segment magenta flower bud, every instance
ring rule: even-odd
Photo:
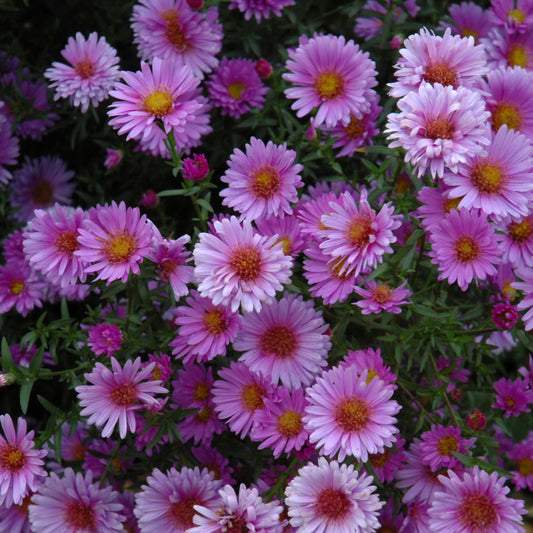
[[[395,35],[391,40],[390,45],[393,50],[397,50],[401,48],[402,48],[404,39],[401,35]]]
[[[483,430],[486,424],[486,415],[478,409],[471,412],[467,417],[465,422],[467,426],[477,431]]]
[[[272,65],[264,58],[260,58],[255,64],[255,69],[257,73],[261,79],[268,79],[272,75],[273,69]]]
[[[104,161],[104,166],[107,168],[113,168],[117,166],[121,161],[123,157],[122,151],[109,148],[106,148],[106,157]]]
[[[140,204],[145,207],[152,208],[157,206],[159,202],[159,197],[158,199],[156,192],[151,189],[149,189],[145,192],[144,192],[140,201]]]
[[[203,7],[204,3],[204,1],[202,0],[187,0],[188,5],[194,10],[199,10]]]
[[[492,319],[494,324],[499,328],[505,330],[513,328],[518,318],[516,307],[506,302],[501,302],[494,306],[492,310]]]
[[[182,174],[185,179],[199,181],[205,179],[209,173],[209,166],[207,160],[203,154],[193,154],[193,157],[184,159],[183,162]]]

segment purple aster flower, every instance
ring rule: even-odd
[[[529,0],[491,0],[491,8],[492,22],[494,26],[505,29],[509,34],[520,33],[524,33],[533,26],[533,3]]]
[[[395,472],[401,467],[405,461],[405,455],[404,450],[405,440],[400,438],[395,443],[393,447],[385,448],[384,453],[373,454],[369,455],[369,461],[374,475],[383,483],[392,483],[395,479]],[[367,471],[366,467],[363,471]]]
[[[516,270],[516,276],[523,281],[516,281],[510,284],[513,289],[521,290],[525,294],[524,298],[517,304],[517,310],[528,310],[522,318],[524,324],[524,328],[527,332],[533,328],[533,271],[529,268],[524,267]]]
[[[288,6],[295,5],[295,0],[232,0],[229,6],[229,10],[237,9],[242,13],[244,13],[245,20],[250,20],[253,16],[258,24],[261,23],[262,18],[269,18],[271,11],[276,17],[281,17],[281,10]]]
[[[497,472],[489,474],[476,466],[463,473],[461,477],[449,470],[447,475],[438,476],[442,484],[442,489],[435,492],[429,511],[429,530],[438,533],[454,531],[465,533],[514,533],[519,533],[523,532],[521,515],[526,514],[523,500],[506,497],[510,489],[504,486],[505,478],[499,478]]]
[[[375,350],[368,348],[364,350],[349,350],[348,353],[339,364],[339,366],[353,366],[357,371],[359,376],[366,371],[367,379],[368,383],[377,376],[377,377],[387,384],[392,384],[397,380],[397,376],[392,372],[390,367],[385,365],[379,348]],[[396,385],[392,385],[393,389],[396,389]]]
[[[126,207],[124,201],[118,205],[113,201],[111,205],[98,206],[90,210],[88,215],[79,231],[78,241],[80,245],[78,250],[72,253],[86,263],[85,272],[90,273],[98,272],[96,280],[107,280],[108,286],[113,280],[120,279],[124,284],[130,273],[139,274],[141,269],[139,265],[150,252],[154,233],[153,224],[147,220],[146,215],[141,216],[139,208]]]
[[[512,67],[519,67],[527,71],[533,71],[533,32],[529,31],[525,33],[511,33],[493,28],[489,33],[488,37],[479,41],[484,45],[489,69],[493,70],[501,68]]]
[[[290,281],[292,257],[284,255],[281,243],[276,243],[276,236],[268,238],[260,235],[254,230],[249,222],[245,221],[241,224],[234,216],[214,222],[214,233],[201,233],[193,253],[195,261],[195,277],[199,284],[198,291],[202,296],[210,298],[214,305],[227,305],[234,313],[241,306],[244,311],[260,310],[263,303],[272,303],[276,292]]]
[[[75,185],[70,181],[74,175],[73,171],[68,171],[64,162],[56,157],[41,157],[36,159],[26,159],[21,168],[14,172],[14,179],[10,185],[12,192],[9,200],[12,207],[20,209],[12,216],[18,222],[23,223],[32,218],[34,209],[46,209],[53,206],[56,202],[62,204],[70,204]]]
[[[114,168],[120,164],[124,155],[122,151],[110,148],[106,148],[106,156],[104,162],[104,166],[108,169]]]
[[[44,76],[51,81],[50,88],[55,90],[54,101],[63,98],[68,98],[73,106],[80,107],[82,113],[86,113],[91,103],[96,108],[99,103],[107,98],[110,91],[120,76],[116,50],[107,43],[104,37],[98,37],[97,32],[92,32],[87,39],[79,32],[73,37],[69,37],[67,46],[60,52],[69,65],[56,62],[52,63],[52,67],[45,71]]]
[[[12,121],[4,115],[2,114],[5,108],[5,103],[0,100],[0,183],[4,185],[8,183],[12,177],[12,173],[4,167],[16,165],[20,151],[18,138],[12,134]]]
[[[393,289],[386,283],[379,283],[372,280],[366,283],[366,289],[355,286],[353,291],[365,298],[352,304],[361,308],[364,315],[379,313],[383,311],[397,314],[401,313],[401,305],[412,303],[404,299],[411,297],[412,294],[410,290],[404,288],[407,280],[398,287]]]
[[[492,28],[492,18],[489,10],[484,9],[476,3],[469,1],[459,3],[455,3],[449,6],[448,10],[450,21],[441,21],[440,26],[445,29],[450,28],[454,34],[458,34],[462,37],[473,37],[478,44],[481,38],[488,37],[489,32]]]
[[[228,484],[232,485],[236,482],[232,477],[234,469],[229,466],[229,460],[218,451],[210,446],[200,446],[196,447],[192,447],[191,452],[198,462],[209,471],[213,473],[215,480],[221,480],[223,484]]]
[[[214,383],[213,390],[213,401],[217,412],[220,418],[226,420],[231,430],[243,439],[251,430],[256,411],[264,407],[264,398],[273,396],[274,390],[271,380],[251,372],[244,362],[236,362],[231,361],[230,368],[224,368],[219,371],[218,378]]]
[[[319,458],[318,465],[308,464],[300,469],[295,478],[291,480],[286,489],[286,502],[291,525],[301,531],[330,533],[339,532],[365,533],[376,530],[380,525],[378,521],[378,511],[384,504],[376,493],[376,487],[372,485],[373,477],[356,471],[353,465],[340,464],[336,461],[329,462],[324,458]]]
[[[215,107],[221,108],[221,114],[237,118],[246,113],[252,108],[262,109],[265,101],[265,96],[269,90],[263,83],[255,69],[255,64],[253,60],[242,58],[229,59],[225,56],[218,67],[217,66],[206,83],[210,99]]]
[[[479,93],[460,86],[456,90],[451,86],[443,86],[438,83],[434,85],[426,82],[420,86],[418,92],[410,92],[397,103],[401,112],[389,114],[385,132],[389,134],[390,148],[401,147],[406,150],[405,160],[416,166],[418,175],[422,176],[428,169],[432,176],[442,177],[446,168],[456,173],[459,163],[466,163],[476,155],[484,151],[484,147],[490,143],[486,126],[490,114],[485,108],[485,103]]]
[[[427,230],[432,231],[439,225],[441,221],[452,209],[456,211],[460,200],[459,198],[448,198],[447,193],[449,189],[442,181],[438,181],[437,187],[429,187],[425,186],[420,189],[417,196],[418,201],[422,204],[413,214],[419,221],[421,226]]]
[[[29,516],[32,530],[42,533],[53,533],[60,531],[67,533],[84,533],[90,531],[96,531],[103,533],[118,533],[122,531],[125,518],[122,513],[124,507],[119,501],[119,495],[109,487],[102,488],[92,481],[92,473],[88,472],[84,475],[80,473],[75,474],[71,468],[66,468],[63,477],[59,478],[53,471],[50,476],[39,488],[38,492],[33,497],[29,509]]]
[[[121,76],[125,83],[118,82],[109,94],[117,100],[109,106],[108,114],[111,118],[109,123],[120,135],[127,134],[127,140],[134,139],[150,147],[158,144],[172,129],[177,140],[196,119],[196,115],[205,107],[197,98],[198,93],[196,89],[200,81],[187,66],[178,66],[171,60],[163,60],[157,57],[153,59],[152,67],[145,62],[141,62],[141,71],[134,72],[124,71]],[[160,128],[161,124],[165,133]]]
[[[212,398],[211,392],[213,383],[212,368],[208,367],[201,363],[185,363],[183,369],[178,370],[176,380],[172,381],[173,392],[172,397],[175,406],[180,406],[186,409],[191,408],[202,408],[211,402]]]
[[[522,441],[516,444],[514,444],[511,450],[507,455],[514,463],[514,469],[510,471],[513,475],[512,481],[517,490],[526,489],[533,490],[533,440],[531,432],[529,432],[528,436]]]
[[[197,412],[188,416],[178,424],[178,429],[184,443],[192,439],[195,445],[210,445],[215,434],[220,434],[228,428],[218,417],[213,404],[210,400]]]
[[[385,448],[391,446],[395,442],[398,430],[395,426],[396,420],[395,416],[401,408],[397,402],[391,398],[395,388],[376,377],[367,383],[367,370],[360,374],[354,366],[334,367],[323,373],[316,381],[314,385],[306,390],[306,397],[309,403],[306,409],[306,415],[303,420],[306,428],[310,433],[310,442],[317,445],[321,454],[332,458],[338,451],[338,459],[342,462],[347,455],[353,455],[356,459],[364,462],[368,461],[368,454],[383,453]]]
[[[227,347],[235,338],[240,327],[240,318],[237,312],[233,312],[225,306],[213,304],[210,299],[200,296],[198,292],[193,290],[186,300],[187,305],[177,307],[174,321],[179,327],[175,339],[168,345],[173,348],[173,355],[183,359],[184,364],[194,361],[198,362],[211,360],[218,355],[225,355]]]
[[[384,254],[392,252],[391,244],[396,243],[396,238],[392,232],[401,226],[400,216],[393,214],[394,208],[390,202],[384,204],[378,213],[373,210],[367,200],[367,190],[363,188],[358,205],[350,193],[343,193],[338,201],[330,202],[331,214],[322,215],[321,220],[323,229],[318,231],[318,236],[323,239],[319,246],[331,258],[330,262],[339,267],[339,274],[349,273],[354,271],[356,276],[367,267],[375,268],[377,264],[382,262]]]
[[[35,307],[42,308],[42,301],[45,297],[46,283],[25,263],[12,262],[0,266],[0,314],[6,313],[14,307],[24,317]]]
[[[424,28],[418,34],[414,34],[404,41],[404,47],[400,51],[401,57],[396,65],[395,75],[398,81],[390,84],[390,95],[394,97],[402,97],[413,91],[416,92],[422,83],[434,84],[438,83],[444,86],[450,86],[456,89],[460,86],[475,88],[478,84],[480,78],[488,73],[484,48],[475,44],[474,37],[465,38],[451,34],[451,30],[447,29],[443,37],[438,36]]]
[[[100,429],[103,425],[102,438],[110,437],[117,423],[119,424],[121,438],[125,438],[128,431],[135,432],[136,425],[134,411],[140,409],[145,405],[149,406],[158,402],[154,395],[160,393],[164,394],[169,391],[165,388],[160,386],[160,380],[149,380],[155,363],[152,363],[141,370],[141,360],[139,356],[135,361],[128,359],[123,368],[115,358],[111,357],[112,370],[98,362],[91,373],[84,374],[85,378],[91,385],[81,385],[75,388],[82,408],[81,416],[89,416],[87,423],[94,424]]]
[[[239,360],[245,362],[252,372],[261,374],[275,385],[280,381],[285,386],[291,389],[309,385],[327,364],[327,355],[331,345],[330,338],[325,332],[329,326],[323,321],[322,313],[314,309],[313,301],[304,301],[302,297],[285,292],[281,300],[263,306],[260,311],[245,314],[241,321],[241,329],[232,345],[234,349],[243,353]]]
[[[502,252],[502,260],[504,264],[510,263],[513,268],[523,267],[527,266],[529,267],[533,266],[533,215],[529,215],[515,219],[506,218],[495,224],[496,229],[501,232],[500,245]],[[511,281],[516,281],[513,276]]]
[[[462,291],[466,291],[472,280],[479,281],[496,274],[496,265],[501,262],[497,237],[484,214],[478,211],[468,211],[464,209],[460,211],[453,210],[443,218],[439,225],[431,232],[429,237],[432,247],[430,254],[432,263],[438,265],[439,273],[439,280],[447,279],[450,285],[456,281]]]
[[[44,450],[34,450],[33,430],[28,433],[26,420],[21,417],[17,420],[16,430],[10,414],[2,414],[0,418],[3,434],[0,434],[0,505],[6,508],[23,503],[24,497],[32,491],[36,490],[39,479],[46,476],[47,472],[41,467],[44,463],[43,458],[48,453]]]
[[[192,518],[195,526],[188,530],[188,533],[223,533],[234,529],[238,531],[255,531],[263,533],[283,533],[284,521],[279,518],[283,508],[275,500],[267,503],[262,500],[256,488],[249,489],[242,483],[237,494],[231,485],[226,485],[219,490],[219,499],[218,504],[212,508],[200,505],[195,506],[196,515]]]
[[[532,412],[528,405],[533,403],[533,390],[529,388],[529,380],[520,378],[513,380],[502,378],[493,384],[496,394],[496,402],[490,407],[504,410],[505,419],[511,416],[519,416],[521,412]]]
[[[301,233],[300,225],[296,215],[289,215],[285,216],[274,216],[260,217],[254,221],[260,234],[267,237],[277,235],[278,242],[281,242],[284,254],[294,257],[298,256],[300,252],[307,248],[307,240]]]
[[[254,414],[254,423],[251,434],[251,439],[259,443],[258,449],[271,447],[274,458],[278,458],[283,453],[289,454],[294,450],[300,450],[308,440],[309,434],[303,424],[306,402],[302,388],[295,389],[291,392],[288,388],[281,386],[276,389],[276,395],[272,398],[264,398],[264,407]]]
[[[121,348],[123,337],[121,330],[116,324],[107,324],[105,323],[94,326],[90,326],[88,332],[88,339],[87,343],[95,355],[99,356],[104,354],[108,357],[112,355]]]
[[[223,205],[230,207],[242,214],[242,218],[252,221],[262,216],[292,214],[292,208],[290,204],[298,201],[297,189],[304,186],[299,173],[304,169],[302,165],[294,163],[296,152],[287,149],[286,144],[279,146],[270,141],[265,145],[263,141],[252,136],[249,143],[245,145],[246,154],[236,148],[228,161],[229,168],[220,180],[229,185],[219,193],[224,198]]]
[[[496,133],[492,132],[491,144],[487,148],[486,154],[476,156],[466,165],[460,165],[456,174],[445,170],[443,180],[450,188],[447,193],[448,198],[459,198],[458,208],[481,209],[487,216],[506,217],[516,218],[528,215],[533,198],[533,148],[528,138],[524,135],[513,130],[508,130],[505,123]]]
[[[86,215],[81,208],[64,207],[57,203],[47,210],[35,209],[33,218],[28,222],[24,235],[23,247],[26,258],[32,268],[40,272],[47,278],[63,287],[74,284],[78,281],[84,282],[87,277],[83,269],[87,266],[83,259],[73,254],[80,246],[77,239],[81,227]]]
[[[208,8],[204,14],[193,10],[185,0],[142,0],[134,6],[131,20],[135,43],[138,47],[140,57],[150,62],[154,61],[155,57],[174,60],[178,66],[184,65],[189,67],[196,78],[200,79],[218,65],[218,60],[215,56],[219,53],[222,47],[223,30],[222,25],[218,23],[218,9],[214,7]]]
[[[492,316],[492,320],[495,325],[501,329],[505,330],[513,328],[518,318],[516,307],[507,302],[500,302],[493,307],[491,311]]]
[[[357,44],[351,40],[347,42],[343,36],[319,35],[309,39],[302,35],[298,48],[288,50],[289,58],[286,65],[287,73],[283,74],[283,79],[296,86],[285,90],[287,98],[295,101],[291,107],[300,118],[309,114],[316,108],[315,126],[320,127],[324,122],[327,127],[333,127],[339,122],[349,124],[351,114],[360,119],[370,111],[370,103],[376,95],[372,89],[377,83],[376,78],[375,63],[369,59],[369,52],[362,52]]]
[[[221,481],[215,481],[212,473],[205,469],[183,467],[180,471],[172,468],[164,475],[157,467],[147,479],[147,482],[135,496],[136,503],[134,512],[143,533],[182,533],[194,526],[193,517],[196,512],[193,506],[200,505],[209,509],[215,510],[219,504],[218,491],[221,485]]]
[[[184,235],[177,239],[157,239],[147,257],[149,259],[154,262],[159,279],[170,285],[177,300],[189,292],[187,285],[192,279],[193,275],[193,267],[185,264],[190,261],[190,252],[185,249],[185,244],[190,241],[190,235]]]
[[[32,533],[30,526],[28,508],[33,492],[30,492],[23,500],[23,502],[19,505],[13,505],[8,508],[0,505],[0,533]]]

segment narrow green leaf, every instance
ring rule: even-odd
[[[42,346],[35,354],[32,358],[32,359],[29,366],[29,371],[31,375],[37,377],[41,368],[44,354],[44,349]]]
[[[34,380],[27,378],[26,382],[22,384],[20,391],[20,404],[23,414],[27,413],[30,397],[34,382]]]
[[[5,337],[3,337],[1,345],[2,361],[2,365],[5,370],[9,372],[16,372],[17,369],[13,361],[9,346]]]
[[[49,401],[41,395],[37,395],[37,399],[42,406],[48,411],[52,414],[57,415],[61,414],[61,410],[55,406]]]

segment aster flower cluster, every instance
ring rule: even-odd
[[[205,3],[201,0],[138,0],[131,6],[113,6],[97,0],[89,10],[72,14],[72,36],[55,35],[62,14],[50,24],[24,26],[43,38],[46,29],[54,46],[20,58],[0,51],[0,215],[3,233],[0,266],[0,390],[0,533],[122,533],[280,533],[284,532],[357,533],[520,533],[527,518],[522,496],[533,490],[533,354],[527,332],[533,328],[533,82],[529,62],[533,3],[529,0],[493,0],[487,10],[469,2],[451,5],[437,28],[430,28],[427,7],[414,1],[340,2],[330,13],[322,1],[238,0]],[[24,37],[7,30],[21,49]]]

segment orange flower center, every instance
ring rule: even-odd
[[[264,388],[257,384],[249,384],[242,387],[240,394],[241,406],[250,412],[263,408],[264,403],[263,398],[266,394]]]
[[[167,280],[168,281],[170,277],[174,272],[177,265],[176,261],[166,258],[158,265],[158,270],[159,274],[163,280]]]
[[[237,82],[231,83],[228,87],[228,91],[230,95],[233,99],[238,100],[241,98],[243,92],[246,88],[246,85],[239,81]]]
[[[426,123],[426,129],[425,138],[434,139],[432,140],[441,139],[453,139],[455,128],[453,124],[449,120],[445,118],[435,118]]]
[[[19,446],[15,444],[6,443],[0,447],[0,466],[2,470],[7,470],[13,473],[20,471],[26,464],[26,458]]]
[[[454,86],[457,80],[457,72],[448,65],[444,63],[436,63],[426,67],[424,75],[424,80],[432,84],[439,83],[444,86]]]
[[[290,410],[286,410],[282,415],[278,417],[277,429],[280,434],[284,437],[289,438],[297,436],[301,431],[303,427],[302,417],[301,417],[300,413]]]
[[[170,507],[166,513],[166,517],[173,525],[175,529],[181,531],[193,527],[193,517],[195,514],[194,505],[200,505],[204,502],[193,497],[188,497],[180,501],[171,503]]]
[[[453,209],[457,209],[462,197],[457,197],[459,198],[448,198],[444,200],[444,203],[443,207],[445,212],[448,213]]]
[[[114,264],[125,263],[130,259],[136,250],[136,241],[133,237],[126,233],[122,234],[119,234],[111,238],[105,243],[103,251],[109,263]]]
[[[116,386],[111,392],[111,401],[116,405],[122,407],[128,407],[133,405],[136,401],[136,394],[137,390],[134,384],[130,382],[129,382]]]
[[[334,416],[335,420],[342,430],[349,432],[359,431],[368,425],[370,414],[370,407],[365,401],[355,396],[339,400],[334,410]]]
[[[264,354],[271,355],[283,359],[292,357],[297,347],[297,342],[293,331],[289,327],[276,325],[269,328],[263,333],[259,340],[259,347]]]
[[[337,258],[332,261],[328,263],[328,271],[333,278],[337,280],[344,280],[348,279],[352,277],[352,271],[344,270],[342,274],[341,273],[346,262],[346,258]]]
[[[200,401],[206,401],[209,399],[210,395],[210,391],[209,387],[206,383],[202,382],[197,382],[196,385],[195,391],[193,396],[195,400]]]
[[[520,223],[515,222],[511,222],[508,228],[509,235],[512,240],[520,244],[528,240],[533,233],[533,229],[532,224],[530,220],[526,218]]]
[[[390,301],[393,295],[393,291],[385,284],[378,284],[372,291],[372,296],[373,300],[380,304],[384,304]]]
[[[352,508],[352,504],[346,494],[340,489],[328,488],[321,491],[317,498],[316,505],[316,509],[318,514],[328,520],[335,522],[342,520]]]
[[[497,132],[501,126],[506,125],[509,129],[513,129],[520,132],[522,123],[521,110],[517,105],[500,103],[496,106],[492,112],[492,129]]]
[[[499,194],[506,180],[506,176],[502,167],[494,163],[489,159],[485,158],[475,163],[471,171],[471,178],[474,185],[480,192],[488,194]]]
[[[256,197],[262,199],[269,199],[279,192],[281,182],[279,173],[276,168],[269,164],[266,164],[254,169],[250,175],[251,179],[251,189]]]
[[[179,15],[177,11],[169,10],[164,12],[160,15],[167,24],[165,34],[169,42],[180,52],[186,52],[192,48],[191,44],[184,32],[179,22]]]
[[[452,456],[452,452],[458,451],[458,442],[456,438],[451,435],[447,435],[439,440],[437,445],[440,455],[445,456]]]
[[[54,190],[52,184],[47,181],[43,180],[37,182],[33,187],[31,192],[31,196],[35,204],[39,206],[46,207],[50,205],[53,198],[53,194]]]
[[[205,327],[209,333],[213,335],[218,336],[227,330],[227,324],[224,318],[224,312],[217,308],[213,308],[205,311],[203,316],[203,320]]]
[[[527,457],[523,457],[525,458],[521,458],[516,461],[517,468],[520,474],[524,476],[528,476],[532,474],[533,472],[533,460]]]
[[[146,95],[143,99],[143,107],[145,111],[158,118],[161,118],[169,114],[173,108],[173,96],[166,90],[157,90]]]
[[[529,61],[528,53],[524,47],[518,44],[513,44],[509,49],[507,56],[507,61],[509,66],[512,67],[518,66],[523,68],[527,68]]]
[[[65,508],[64,513],[66,522],[76,531],[94,531],[96,527],[93,508],[90,504],[86,504],[77,500],[73,500]]]
[[[10,294],[13,295],[18,295],[24,291],[26,287],[23,281],[21,280],[13,280],[10,284]]]
[[[203,409],[198,412],[194,414],[194,420],[199,423],[206,424],[211,418],[213,412],[213,408],[209,405],[205,405]]]
[[[94,63],[87,57],[78,62],[75,67],[76,72],[81,78],[86,79],[92,77],[96,71]]]
[[[361,120],[351,115],[349,124],[345,127],[344,131],[346,136],[349,140],[355,140],[361,137],[365,130],[365,123],[364,119]]]
[[[461,235],[455,242],[455,255],[457,260],[465,263],[470,262],[474,260],[480,255],[480,251],[479,247],[476,242],[471,236],[467,235]]]
[[[256,280],[261,275],[261,256],[256,248],[243,248],[236,251],[229,262],[230,266],[240,279],[247,282]]]
[[[474,493],[466,496],[463,500],[459,508],[458,514],[459,520],[464,528],[475,533],[482,533],[487,531],[491,531],[494,526],[499,522],[499,516],[497,510],[486,494]]]
[[[320,96],[325,99],[333,99],[343,94],[344,92],[344,79],[337,73],[333,71],[328,71],[319,75],[315,80],[315,85]]]
[[[79,247],[79,243],[77,240],[77,233],[73,231],[69,230],[65,230],[55,238],[54,244],[57,250],[65,255],[72,256],[74,251],[76,251]]]
[[[372,227],[372,218],[368,215],[357,214],[351,219],[347,237],[350,245],[360,250],[364,249],[369,244],[371,235],[375,233]]]
[[[372,454],[369,457],[370,462],[373,467],[376,468],[382,468],[386,465],[389,460],[390,456],[390,450],[386,448],[384,453]]]

